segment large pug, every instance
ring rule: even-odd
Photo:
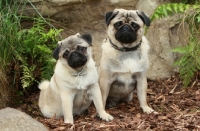
[[[51,117],[55,116],[58,118],[64,115],[64,122],[73,124],[74,123],[73,119],[73,115],[82,113],[84,111],[88,108],[93,100],[94,104],[99,115],[101,119],[108,121],[113,119],[112,116],[105,112],[103,105],[101,93],[100,88],[98,82],[98,74],[95,65],[95,63],[92,58],[91,46],[92,40],[91,36],[88,34],[80,35],[79,33],[69,37],[63,40],[58,42],[58,47],[54,50],[53,55],[57,62],[55,67],[54,74],[50,81],[44,81],[38,86],[41,90],[39,100],[39,107],[42,113],[46,117]]]
[[[140,105],[144,112],[149,113],[155,111],[147,105],[146,97],[147,91],[147,85],[146,72],[148,68],[149,64],[148,57],[148,53],[149,47],[148,42],[144,35],[144,26],[150,26],[150,20],[143,12],[136,10],[115,9],[114,11],[106,13],[105,17],[107,26],[108,27],[107,32],[107,37],[104,41],[102,45],[102,58],[101,58],[99,71],[100,77],[100,85],[104,106],[111,107],[116,106],[117,103],[121,101],[131,101],[133,93],[134,88],[137,87],[137,94]]]

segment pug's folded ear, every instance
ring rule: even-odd
[[[56,48],[54,50],[52,54],[52,55],[57,61],[59,59],[60,45],[63,43],[59,42],[58,43],[58,44]]]
[[[108,12],[105,14],[105,18],[107,26],[109,25],[111,20],[118,14],[118,10],[116,13],[112,12]]]
[[[137,15],[141,18],[143,22],[146,26],[150,26],[151,20],[150,22],[150,18],[146,16],[144,12],[140,11],[137,11]]]
[[[91,46],[92,46],[92,36],[89,34],[82,34],[81,37],[83,39]]]
[[[59,58],[60,46],[58,45],[54,50],[52,54],[52,55],[57,61]]]

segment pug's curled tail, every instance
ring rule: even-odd
[[[50,83],[48,80],[46,80],[44,81],[39,84],[39,88],[40,90],[44,90],[48,88]]]

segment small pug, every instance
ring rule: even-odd
[[[79,114],[86,110],[90,105],[92,101],[93,101],[99,116],[101,118],[104,120],[109,121],[114,118],[104,110],[100,88],[98,82],[98,73],[96,68],[95,63],[92,58],[92,50],[91,52],[92,39],[89,34],[85,34],[81,35],[78,33],[58,42],[58,47],[53,51],[53,56],[57,61],[54,72],[54,74],[51,78],[50,82],[48,81],[43,81],[39,86],[40,90],[41,90],[39,98],[39,107],[41,111],[44,116],[49,118],[55,116],[58,118],[64,115],[64,122],[74,124],[73,115]]]
[[[102,45],[102,55],[99,68],[100,81],[99,79],[101,89],[104,107],[111,107],[116,106],[118,102],[123,101],[132,101],[132,97],[134,88],[137,87],[137,94],[140,105],[144,112],[149,113],[155,111],[147,105],[146,97],[147,91],[147,85],[146,72],[149,66],[148,55],[149,47],[148,42],[144,35],[144,26],[150,26],[150,20],[143,12],[136,10],[115,9],[115,10],[111,12],[107,12],[105,16],[107,27],[108,27],[107,32],[107,37],[104,41]]]

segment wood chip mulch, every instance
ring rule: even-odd
[[[14,108],[16,108],[27,113],[37,120],[44,124],[50,131],[130,131],[192,131],[200,131],[200,77],[199,73],[193,83],[189,87],[184,89],[181,82],[177,77],[173,77],[165,79],[158,79],[154,81],[148,81],[148,91],[147,98],[148,104],[159,114],[147,114],[143,113],[139,105],[136,92],[134,93],[132,102],[124,103],[120,103],[116,108],[105,109],[114,117],[114,121],[106,122],[98,118],[95,111],[94,105],[91,105],[87,112],[78,116],[74,116],[75,125],[67,124],[63,124],[63,118],[59,119],[52,118],[48,119],[42,116],[41,112],[39,111],[37,103],[39,93],[32,94],[27,99],[26,97],[23,103],[26,103]]]

